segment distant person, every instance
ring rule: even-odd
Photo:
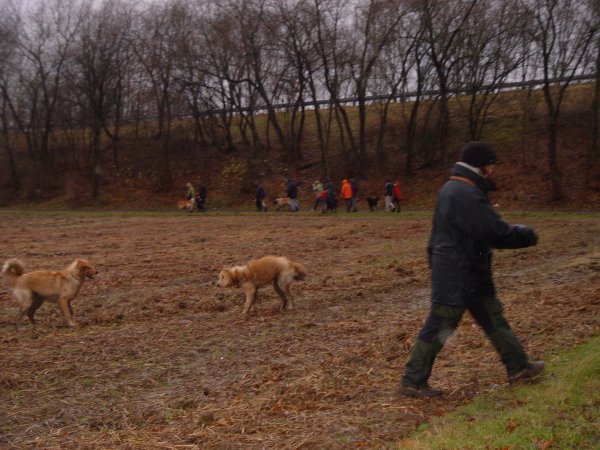
[[[345,203],[346,208],[346,212],[351,212],[352,208],[352,188],[348,180],[343,178],[340,192],[340,196]]]
[[[194,200],[195,198],[195,192],[193,187],[191,183],[187,182],[186,185],[187,190],[186,193],[186,199],[189,200]]]
[[[290,178],[288,177],[286,187],[287,195],[289,199],[290,211],[295,212],[299,210],[299,207],[297,201],[298,192],[296,183]]]
[[[335,187],[332,181],[327,177],[325,184],[325,191],[326,209],[327,211],[336,212],[337,210],[337,205],[336,192]]]
[[[205,185],[201,182],[198,182],[198,189],[196,195],[196,202],[197,210],[200,212],[205,212],[206,210],[206,205],[205,207],[206,199],[206,189]]]
[[[397,179],[394,183],[393,188],[392,199],[394,207],[394,212],[398,212],[398,214],[401,210],[401,194],[399,182]]]
[[[195,208],[196,199],[195,198],[195,191],[191,183],[187,182],[189,183],[186,183],[186,199],[188,202],[184,209],[188,210],[189,212],[193,212]]]
[[[487,144],[480,142],[471,142],[464,146],[460,154],[460,161],[454,165],[450,178],[439,191],[436,202],[428,248],[432,287],[430,312],[417,337],[401,381],[400,394],[404,396],[426,398],[442,395],[442,391],[431,387],[428,383],[436,357],[449,337],[457,327],[465,311],[469,311],[475,321],[483,330],[500,356],[510,383],[536,377],[544,368],[544,361],[531,362],[504,317],[502,304],[497,297],[492,277],[491,258],[492,248],[521,248],[536,245],[538,240],[534,230],[523,225],[511,225],[503,221],[490,205],[486,194],[495,188],[490,178],[493,172],[496,156]]]
[[[323,197],[322,198],[321,194],[324,190],[324,187],[322,183],[318,180],[317,180],[312,184],[312,188],[315,198],[314,204],[313,206],[313,210],[315,210],[319,207],[320,201]]]
[[[351,208],[352,212],[356,212],[358,211],[357,207],[358,187],[357,183],[352,179],[349,180],[352,190],[352,204]]]
[[[254,183],[255,193],[255,203],[257,212],[265,212],[266,210],[266,206],[264,202],[266,195],[265,191],[261,185],[257,182]]]
[[[393,185],[389,178],[387,179],[384,185],[384,196],[385,212],[389,212],[394,210],[393,197]]]

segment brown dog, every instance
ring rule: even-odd
[[[273,202],[276,206],[276,211],[278,211],[284,208],[290,209],[291,207],[290,199],[287,197],[277,197]]]
[[[224,268],[220,273],[217,285],[221,287],[242,287],[246,294],[246,300],[243,312],[246,316],[255,303],[258,289],[263,286],[272,282],[275,290],[281,300],[281,310],[288,309],[293,309],[293,298],[290,293],[289,288],[292,281],[305,279],[306,271],[303,265],[290,261],[287,257],[267,256],[256,260],[251,260],[247,265],[228,268]]]
[[[184,209],[190,212],[193,211],[194,207],[194,201],[193,199],[191,200],[178,200],[177,205],[179,210],[184,210]]]
[[[71,302],[77,295],[86,278],[91,278],[98,273],[85,259],[77,259],[62,271],[38,270],[24,274],[24,264],[17,259],[8,259],[2,269],[2,276],[7,279],[13,288],[13,296],[18,301],[19,310],[15,319],[15,324],[18,331],[23,317],[26,313],[31,322],[35,323],[34,314],[45,300],[57,302],[69,326],[77,326],[74,317],[74,312]]]

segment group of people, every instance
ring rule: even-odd
[[[206,188],[204,184],[199,180],[197,181],[198,187],[196,192],[193,186],[189,181],[186,185],[187,190],[186,195],[186,199],[191,202],[193,206],[190,211],[196,210],[199,212],[206,212]]]
[[[337,212],[338,202],[337,200],[338,194],[334,184],[329,178],[326,178],[324,183],[317,179],[312,185],[314,200],[312,211],[319,210],[322,212]],[[343,179],[339,192],[339,196],[344,203],[344,207],[348,213],[358,211],[357,202],[359,189],[357,183],[352,179]],[[400,212],[401,208],[401,196],[400,185],[398,181],[392,183],[388,178],[384,186],[385,210],[388,212]],[[286,181],[286,193],[291,211],[295,212],[299,210],[298,201],[298,188],[296,183],[290,177]],[[254,182],[254,188],[256,209],[259,213],[267,211],[267,206],[265,202],[266,194],[265,190],[259,182]]]
[[[334,183],[327,177],[323,183],[317,179],[312,185],[312,190],[315,198],[312,210],[319,210],[323,212],[337,212],[337,192]],[[357,212],[358,184],[352,179],[343,179],[339,193],[339,197],[343,200],[346,212]],[[391,182],[388,178],[384,185],[385,212],[401,212],[401,194],[399,181]],[[186,200],[192,202],[193,206],[192,210],[202,212],[206,211],[206,186],[198,179],[196,190],[190,182],[186,183]],[[292,178],[286,178],[285,194],[288,200],[290,211],[294,212],[299,211],[298,198],[298,186]],[[262,185],[257,180],[254,184],[254,193],[256,212],[266,212],[268,207],[265,201],[266,193]]]
[[[333,183],[329,178],[326,178],[324,184],[317,180],[312,184],[312,188],[315,199],[312,210],[320,210],[323,212],[337,212],[337,201],[335,185]],[[343,180],[342,187],[346,186],[346,195],[350,200],[346,201],[346,206],[349,213],[352,209],[352,205],[354,205],[354,211],[356,211],[356,206],[355,201],[358,188],[355,183],[349,184],[348,180]]]
[[[393,184],[390,179],[387,179],[384,185],[384,194],[385,212],[400,212],[401,208],[401,193],[399,183],[400,182],[396,180]]]

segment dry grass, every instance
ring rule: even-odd
[[[0,212],[4,256],[22,258],[29,268],[61,268],[76,257],[85,257],[97,266],[101,275],[85,284],[74,304],[81,328],[66,328],[55,305],[45,305],[38,311],[39,325],[15,332],[11,322],[16,310],[7,289],[0,290],[0,446],[11,448],[339,448],[396,446],[417,425],[506,382],[500,362],[478,328],[467,317],[438,359],[431,382],[449,393],[443,399],[428,402],[397,398],[396,387],[413,339],[427,313],[429,290],[425,248],[431,218],[382,215],[363,216],[257,215],[226,216],[204,215],[101,215],[21,214]],[[533,249],[496,252],[496,284],[511,324],[533,358],[585,339],[599,325],[600,297],[600,219],[594,217],[508,218],[533,225],[540,232],[541,244]],[[261,289],[257,313],[245,320],[241,316],[243,297],[241,290],[220,290],[213,285],[220,267],[267,254],[283,254],[308,266],[308,280],[292,286],[298,310],[281,314],[272,288]]]

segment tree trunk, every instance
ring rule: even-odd
[[[600,38],[597,40],[596,69],[595,77],[596,76],[595,84],[594,99],[592,108],[592,124],[591,143],[588,155],[588,163],[592,164],[597,161],[600,156]]]
[[[550,174],[552,193],[552,200],[560,200],[564,197],[562,189],[562,178],[557,159],[557,122],[556,118],[552,117],[548,127],[548,159]]]

